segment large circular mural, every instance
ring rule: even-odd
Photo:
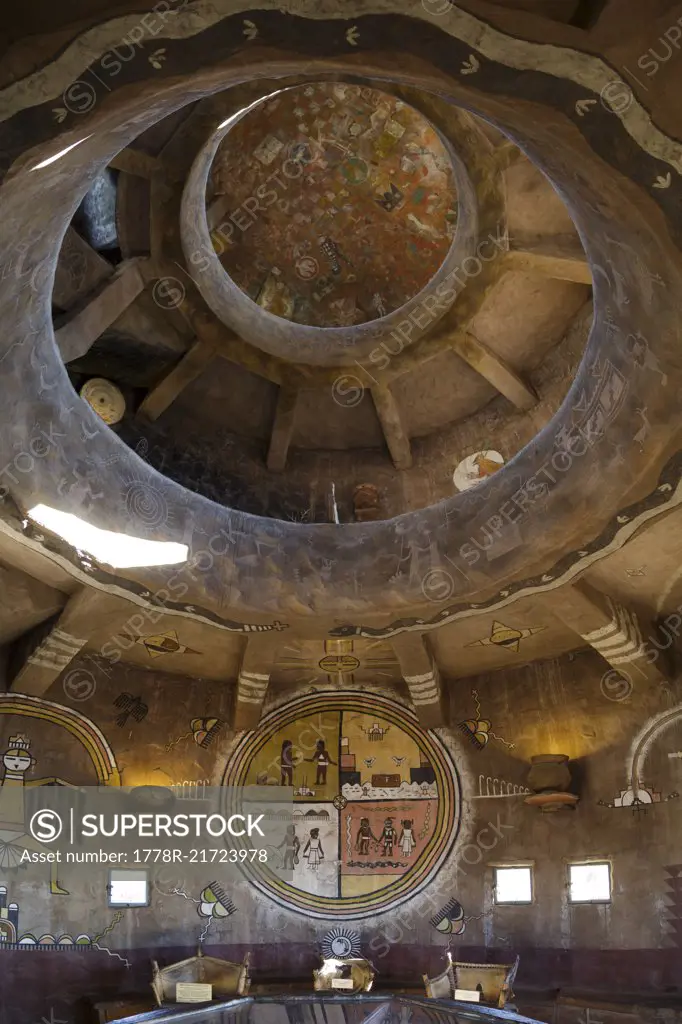
[[[283,844],[272,851],[275,871],[255,877],[254,884],[282,906],[317,917],[363,917],[385,911],[415,895],[428,883],[452,848],[459,831],[461,812],[460,780],[450,754],[434,733],[424,731],[408,708],[367,692],[310,693],[292,700],[263,718],[258,729],[240,739],[230,759],[222,784],[229,786],[293,786],[294,807]],[[287,880],[276,877],[277,868],[288,869]]]

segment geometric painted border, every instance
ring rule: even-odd
[[[306,893],[271,874],[259,871],[253,879],[256,886],[282,907],[317,918],[343,917],[361,918],[393,909],[413,897],[429,883],[451,851],[459,833],[462,807],[460,778],[449,752],[434,733],[423,731],[413,713],[397,703],[364,691],[342,691],[307,695],[296,698],[273,711],[262,719],[257,729],[244,735],[231,754],[222,782],[223,786],[240,787],[245,785],[251,763],[256,754],[278,729],[302,717],[322,712],[351,710],[380,717],[405,731],[426,753],[434,769],[438,794],[438,811],[432,838],[413,867],[379,891],[352,897],[332,897]]]

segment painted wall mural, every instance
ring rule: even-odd
[[[504,457],[498,452],[494,450],[482,450],[466,457],[458,464],[453,474],[453,482],[458,491],[462,492],[469,489],[499,470],[504,464]]]
[[[628,808],[638,814],[646,810],[648,806],[669,800],[679,799],[681,793],[676,788],[664,795],[653,785],[651,766],[647,767],[648,761],[657,748],[662,748],[662,737],[672,733],[671,745],[675,746],[679,743],[680,729],[682,722],[682,705],[677,705],[661,712],[648,720],[633,741],[626,763],[625,788],[610,802],[602,800],[598,801],[599,805],[614,808]],[[682,750],[659,750],[659,757],[666,753],[669,764],[682,758]],[[659,764],[658,771],[662,770]]]
[[[93,939],[88,935],[83,933],[73,936],[69,934],[61,934],[55,935],[48,933],[35,935],[31,932],[21,932],[20,927],[20,904],[12,899],[13,893],[4,883],[0,888],[0,946],[3,950],[12,949],[29,950],[39,946],[45,948],[52,948],[64,951],[80,951],[90,949],[94,946]]]
[[[520,629],[506,625],[494,619],[489,636],[480,639],[467,644],[466,647],[481,646],[497,646],[518,653],[521,641],[540,632],[544,631],[547,627],[543,626],[537,626]]]
[[[432,878],[457,839],[461,816],[461,791],[459,775],[450,754],[434,733],[421,730],[414,715],[400,704],[366,692],[347,691],[300,696],[265,716],[257,730],[239,740],[225,772],[224,785],[285,785],[294,787],[294,810],[285,841],[273,852],[292,873],[289,881],[262,874],[256,884],[281,905],[317,917],[363,917],[394,907],[417,893]]]
[[[315,686],[324,683],[346,687],[361,686],[379,682],[383,685],[400,682],[403,677],[394,651],[389,643],[349,639],[327,639],[322,642],[297,639],[281,646],[273,672],[275,678],[286,684]]]
[[[440,135],[416,110],[392,96],[370,88],[341,83],[317,83],[284,91],[245,116],[228,134],[215,157],[211,181],[221,212],[213,240],[224,266],[242,290],[271,313],[301,323],[325,327],[339,327],[363,323],[387,315],[422,290],[443,261],[454,237],[457,215],[457,198],[450,158]]]
[[[481,750],[488,745],[489,739],[493,738],[510,749],[514,749],[514,745],[495,733],[492,728],[492,721],[481,716],[481,706],[477,689],[472,689],[472,696],[475,706],[475,716],[459,723],[459,729],[471,742],[476,750]]]

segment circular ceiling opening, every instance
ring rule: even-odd
[[[295,323],[318,327],[349,327],[382,318],[405,304],[426,286],[444,262],[453,241],[457,220],[457,190],[446,142],[421,114],[395,97],[375,89],[340,83],[318,83],[285,90],[243,116],[224,138],[213,161],[207,195],[207,214],[214,245],[224,268],[241,290],[266,311]]]

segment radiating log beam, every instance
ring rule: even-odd
[[[290,383],[294,386],[298,386],[314,375],[306,372],[315,368],[294,367],[245,342],[216,318],[204,311],[192,291],[193,285],[188,282],[188,288],[181,300],[174,303],[173,312],[177,313],[194,332],[197,339],[214,346],[217,355],[238,366],[278,385]],[[147,282],[151,287],[164,278],[179,278],[178,267],[173,264],[151,260],[143,268]],[[313,380],[311,386],[324,386],[325,382],[319,385]],[[329,382],[330,388],[335,378],[330,377]]]
[[[73,228],[69,227],[64,237],[55,273],[52,299],[55,306],[63,310],[69,310],[88,295],[92,293],[115,273],[112,265],[95,251]]]
[[[198,340],[168,374],[153,388],[148,392],[137,411],[137,415],[151,421],[157,420],[188,385],[197,379],[215,357],[216,353],[214,346],[209,342]]]
[[[410,441],[402,421],[402,417],[397,403],[392,393],[388,387],[378,385],[371,388],[374,403],[384,434],[388,448],[396,468],[403,470],[412,467],[412,455]]]
[[[14,568],[10,568],[0,565],[0,644],[9,644],[47,620],[52,618],[62,610],[66,602],[66,595],[31,576]]]
[[[129,147],[120,151],[110,162],[109,166],[117,170],[132,174],[139,177],[150,179],[160,166],[159,161],[155,158],[141,151]]]
[[[130,609],[126,602],[86,586],[71,596],[57,619],[42,624],[18,639],[10,651],[13,674],[10,690],[39,697],[44,695],[87,644],[90,637],[98,633],[113,636],[118,633],[124,623],[130,619]]]
[[[522,240],[521,238],[511,239],[511,247],[505,258],[510,269],[537,272],[552,278],[584,284],[592,285],[592,277],[586,255],[578,238],[570,235]]]
[[[10,691],[37,696],[43,696],[50,687],[87,643],[86,627],[87,621],[87,610],[92,601],[92,591],[86,587],[70,599],[56,621],[50,626],[40,626],[25,637],[26,657],[11,683]]]
[[[295,427],[296,410],[299,392],[297,390],[280,386],[267,459],[267,468],[273,471],[280,472],[285,469],[288,453]]]
[[[442,689],[439,671],[432,654],[426,645],[424,637],[420,634],[401,634],[391,639],[391,644],[398,660],[402,674],[408,688],[412,702],[420,722],[425,728],[435,728],[445,724],[442,703]]]
[[[452,344],[454,351],[495,388],[519,409],[526,411],[534,407],[538,397],[528,384],[498,356],[483,343],[470,334],[462,333],[453,337]]]
[[[56,331],[56,340],[64,362],[68,363],[85,355],[104,331],[114,323],[145,289],[145,280],[140,270],[138,258],[123,263],[99,292],[88,301],[86,305],[67,322]]]
[[[656,650],[650,645],[646,645],[647,637],[656,635],[652,625],[641,620],[636,613],[591,587],[583,581],[579,581],[572,586],[563,588],[560,593],[560,598],[552,609],[557,617],[578,634],[599,653],[612,668],[631,680],[632,684],[658,684],[666,682],[666,665],[663,657],[652,659],[646,650]]]
[[[270,676],[276,655],[281,642],[268,640],[261,637],[248,637],[237,681],[233,728],[238,731],[255,729],[259,723],[268,688]]]

